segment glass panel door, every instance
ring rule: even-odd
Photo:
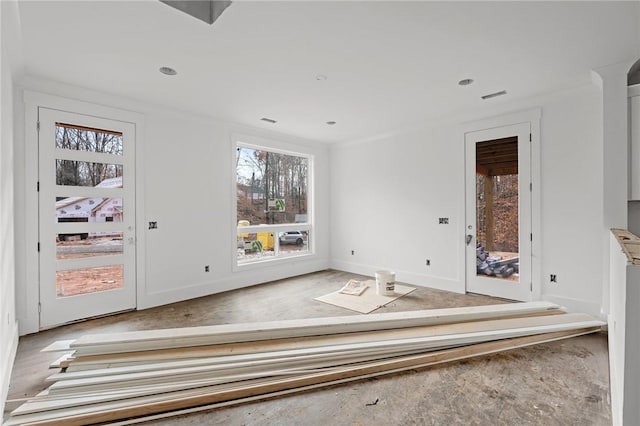
[[[41,308],[40,327],[45,328],[84,318],[135,308],[134,150],[135,144],[133,124],[39,107],[39,174],[40,188],[39,199],[40,221],[40,298]]]
[[[529,123],[467,133],[465,137],[466,175],[466,248],[466,265],[467,291],[527,302],[531,297],[531,213]]]

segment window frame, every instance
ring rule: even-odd
[[[314,155],[307,151],[303,145],[297,145],[241,134],[232,135],[232,159],[231,176],[232,192],[231,196],[232,202],[232,268],[234,272],[285,263],[298,261],[316,256],[314,229]],[[307,159],[307,222],[301,223],[252,225],[240,227],[237,225],[238,219],[237,205],[238,201],[237,186],[237,176],[236,155],[239,147],[299,157]],[[256,233],[258,232],[268,232],[274,234],[274,256],[239,264],[237,244],[237,233]],[[280,247],[279,234],[288,231],[299,231],[308,233],[307,250],[301,253],[283,256],[278,256]]]

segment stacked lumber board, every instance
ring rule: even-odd
[[[58,363],[64,370],[48,377],[49,388],[26,402],[12,412],[6,424],[75,425],[121,421],[132,422],[136,419],[171,415],[281,395],[354,380],[428,366],[581,335],[598,331],[604,323],[587,315],[565,313],[559,306],[543,302],[536,302],[353,316],[143,331],[84,336],[72,341],[56,342],[44,350],[74,350],[73,354],[65,356]]]
[[[623,251],[626,255],[629,263],[635,265],[640,265],[640,237],[639,237],[627,230],[621,229],[611,229],[612,233],[614,234],[618,241]]]

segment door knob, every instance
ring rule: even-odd
[[[466,245],[469,245],[473,239],[473,235],[469,234],[467,234],[466,237]]]

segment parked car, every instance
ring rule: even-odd
[[[290,244],[294,244],[299,246],[303,244],[305,236],[299,231],[289,231],[280,234],[279,239],[280,245]]]

